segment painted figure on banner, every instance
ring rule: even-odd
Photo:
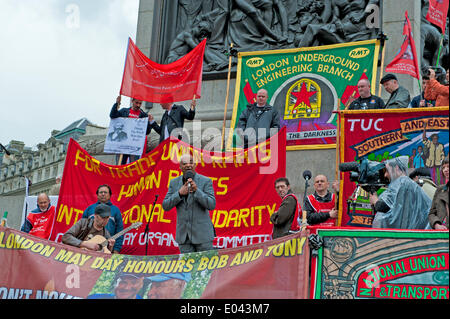
[[[422,136],[422,141],[424,149],[425,157],[425,166],[429,168],[430,170],[433,181],[438,185],[441,185],[441,180],[440,167],[445,157],[445,152],[444,145],[439,142],[439,136],[437,133],[433,133],[428,139],[426,132],[426,122],[425,127]]]
[[[332,226],[336,226],[336,220],[338,216],[338,211],[336,208],[337,198],[336,193],[329,192],[329,183],[328,178],[324,175],[320,174],[315,177],[313,186],[315,190],[313,194],[307,196],[305,201],[304,208],[307,213],[307,221],[309,225]],[[338,183],[337,181],[333,183],[333,190],[337,193]]]
[[[270,105],[267,103],[268,97],[268,92],[264,89],[260,89],[256,95],[256,102],[252,104],[248,104],[246,109],[244,109],[240,115],[236,128],[238,133],[243,141],[244,148],[248,148],[249,146],[253,146],[260,142],[264,141],[271,136],[277,133],[280,127],[279,113],[275,107]]]
[[[178,139],[182,140],[182,130],[184,126],[184,120],[193,120],[195,116],[195,111],[196,101],[194,98],[191,102],[190,107],[188,111],[184,108],[184,106],[172,103],[161,103],[161,107],[165,111],[162,117],[160,126],[155,122],[153,115],[149,113],[149,121],[151,127],[156,133],[160,135],[159,143],[160,143],[169,137],[173,132]]]
[[[89,295],[86,299],[143,299],[139,292],[143,288],[145,276],[143,274],[139,274],[119,272],[116,276],[113,293],[97,293]]]
[[[27,216],[24,223],[21,228],[21,231],[46,239],[49,239],[53,226],[55,218],[55,206],[51,205],[49,196],[45,193],[40,193],[37,198],[37,208],[30,212]]]
[[[148,299],[180,299],[187,284],[191,279],[191,273],[163,273],[152,276],[146,278],[150,283],[150,288],[147,293]]]
[[[87,207],[83,213],[82,218],[91,219],[95,217],[94,213],[96,208],[99,204],[104,204],[109,206],[111,210],[111,217],[107,223],[106,228],[110,234],[112,236],[118,233],[123,230],[123,222],[122,215],[119,208],[111,203],[111,199],[112,191],[109,185],[104,184],[99,186],[96,192],[97,198],[97,202]],[[116,239],[113,249],[112,253],[119,253],[122,247],[124,237],[122,235]]]
[[[162,206],[166,212],[176,207],[177,214],[176,231],[176,239],[181,253],[186,253],[213,249],[213,240],[215,236],[215,230],[210,217],[209,211],[214,209],[216,205],[216,201],[212,181],[209,177],[204,176],[195,172],[196,164],[191,154],[183,154],[180,158],[180,169],[183,174],[175,178],[170,181],[169,189],[163,201]]]
[[[408,164],[408,156],[401,156],[385,161],[386,170],[385,176],[390,182],[386,190],[379,196],[375,193],[368,194],[370,202],[374,207],[376,214],[373,220],[372,227],[377,228],[417,229],[425,229],[428,225],[428,212],[431,206],[431,200],[420,186],[407,176]]]
[[[107,248],[112,252],[115,242],[106,228],[111,216],[111,207],[102,203],[96,206],[94,212],[94,218],[82,218],[75,223],[68,231],[66,231],[62,237],[62,243],[77,247],[95,251],[100,251],[103,247],[101,245],[91,240],[97,235],[100,235],[108,241]]]
[[[143,102],[139,100],[132,98],[131,101],[131,107],[125,108],[120,108],[121,96],[116,97],[116,103],[114,103],[111,109],[110,114],[110,118],[112,119],[120,117],[131,118],[144,118],[148,117],[148,114],[144,112],[141,108]],[[123,165],[127,163],[128,159],[132,162],[140,158],[140,156],[136,155],[127,154],[123,154],[121,162],[116,164]],[[147,125],[146,136],[150,133],[151,128],[150,124]],[[146,152],[147,139],[146,138],[144,146],[143,154],[147,153]],[[119,157],[116,158],[119,159]]]
[[[279,178],[275,181],[275,189],[278,194],[282,199],[279,209],[270,216],[270,220],[273,224],[273,229],[272,238],[274,239],[285,236],[300,230],[299,221],[301,217],[302,210],[298,199],[292,191],[290,187],[289,179],[283,177]]]

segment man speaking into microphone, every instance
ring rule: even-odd
[[[162,206],[165,211],[169,211],[175,206],[177,210],[176,241],[178,244],[181,253],[188,253],[213,249],[213,240],[215,236],[215,230],[210,217],[209,211],[215,208],[216,203],[212,180],[209,178],[195,172],[196,165],[191,154],[183,154],[180,158],[180,168],[182,175],[170,181],[169,189],[163,201]]]

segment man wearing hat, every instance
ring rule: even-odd
[[[65,244],[81,248],[85,248],[90,250],[99,251],[102,247],[98,244],[87,241],[97,235],[101,235],[106,239],[108,239],[108,249],[111,251],[115,243],[115,239],[110,239],[111,235],[105,228],[111,215],[111,207],[105,204],[100,204],[95,207],[94,218],[82,218],[69,229],[62,237],[62,242]]]
[[[180,299],[183,293],[187,283],[191,280],[191,273],[170,273],[168,274],[162,273],[145,278],[151,282],[151,287],[147,294],[148,299]]]
[[[388,73],[383,77],[380,81],[386,91],[391,94],[388,100],[385,104],[385,109],[400,108],[407,108],[410,102],[410,95],[407,89],[399,85],[397,78],[394,74]]]

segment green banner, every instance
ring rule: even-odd
[[[228,149],[235,147],[241,142],[234,131],[242,111],[250,104],[254,103],[256,93],[261,89],[267,89],[269,97],[268,103],[278,110],[280,117],[280,127],[286,126],[287,142],[287,150],[325,148],[332,148],[336,147],[337,117],[333,111],[345,108],[345,104],[351,96],[358,97],[357,82],[364,77],[370,81],[373,95],[375,91],[376,72],[379,53],[379,40],[369,40],[333,45],[293,49],[249,52],[239,52],[238,57],[238,65],[233,113],[231,124],[231,133],[226,144]]]

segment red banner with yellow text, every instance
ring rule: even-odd
[[[108,184],[112,190],[111,202],[120,209],[125,228],[136,222],[142,222],[143,226],[136,230],[132,230],[125,234],[121,254],[144,255],[147,241],[149,255],[176,254],[180,252],[175,241],[176,221],[176,208],[165,212],[162,207],[162,202],[167,192],[171,180],[181,174],[179,167],[179,159],[182,153],[190,152],[198,162],[196,172],[212,178],[216,201],[216,207],[210,214],[217,235],[214,241],[215,247],[220,248],[243,246],[263,242],[269,239],[272,232],[270,216],[277,208],[281,200],[273,188],[276,179],[285,175],[286,150],[285,128],[276,135],[252,148],[235,152],[210,152],[195,148],[177,139],[167,139],[144,157],[130,164],[119,166],[105,164],[89,155],[77,142],[71,139],[68,149],[57,208],[55,224],[50,240],[60,241],[63,234],[80,218],[87,207],[97,201],[96,190],[99,185]],[[144,228],[149,222],[149,234],[145,237]],[[153,209],[155,194],[159,196]]]
[[[135,256],[119,254],[107,254],[82,249],[42,239],[20,231],[0,226],[0,259],[2,263],[0,270],[0,299],[152,299],[249,298],[256,299],[279,298],[307,298],[308,288],[309,251],[307,232],[299,233],[258,244],[228,249],[212,250],[187,254],[156,256]],[[261,303],[253,312],[265,313],[268,308],[262,308]],[[180,314],[183,309],[177,308]]]

